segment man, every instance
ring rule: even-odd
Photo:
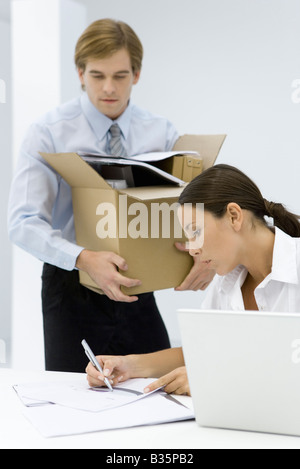
[[[143,53],[142,45],[133,30],[124,23],[106,19],[93,22],[80,37],[76,46],[75,59],[79,77],[84,92],[81,97],[63,105],[50,112],[31,126],[21,148],[18,166],[12,185],[9,207],[9,229],[11,240],[16,244],[44,262],[42,292],[46,370],[84,372],[86,361],[80,342],[84,337],[96,354],[115,354],[148,353],[170,347],[168,335],[156,305],[153,294],[145,294],[138,297],[124,295],[120,289],[122,285],[130,287],[140,284],[139,280],[125,278],[121,273],[127,270],[126,260],[111,252],[92,252],[76,244],[73,218],[71,190],[62,178],[46,164],[38,152],[102,152],[126,156],[153,151],[166,151],[172,149],[178,135],[172,124],[162,117],[155,116],[133,105],[130,101],[132,87],[139,82]],[[78,269],[87,272],[103,291],[105,295],[99,295],[81,286],[78,277]],[[179,289],[198,288],[203,286],[197,275],[202,268],[199,263]],[[204,272],[204,282],[209,281]]]

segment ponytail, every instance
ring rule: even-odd
[[[188,203],[195,205],[198,203],[204,203],[204,209],[213,214],[215,217],[220,218],[225,214],[228,204],[232,202],[237,203],[241,208],[252,212],[255,217],[266,225],[265,215],[274,219],[274,225],[292,237],[300,237],[300,221],[299,216],[290,213],[282,204],[270,202],[264,199],[259,189],[253,181],[237,168],[223,164],[212,166],[194,179],[183,191],[179,199],[181,205]]]
[[[266,215],[274,219],[274,225],[292,237],[300,237],[300,225],[298,216],[288,211],[282,204],[278,203],[270,202],[265,199],[264,200]]]

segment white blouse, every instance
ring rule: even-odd
[[[276,312],[300,312],[300,238],[293,238],[277,228],[275,230],[275,241],[273,255],[272,271],[255,290],[254,294],[259,311]],[[230,311],[240,311],[245,310],[241,288],[246,278],[248,272],[244,266],[239,266],[228,274],[222,277],[217,275],[207,291],[207,294],[201,306],[202,309],[212,309]]]

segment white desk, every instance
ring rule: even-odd
[[[20,372],[12,370],[0,369],[0,449],[99,449],[103,448],[115,450],[120,449],[184,449],[253,448],[296,449],[300,448],[300,438],[284,436],[203,428],[198,427],[195,421],[181,422],[154,426],[150,426],[85,434],[59,438],[46,439],[41,436],[22,414],[23,405],[11,385],[25,382],[35,382],[74,379],[85,379],[85,375],[45,372]]]

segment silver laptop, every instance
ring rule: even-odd
[[[293,435],[300,436],[300,314],[279,313],[179,310],[178,315],[184,353],[197,423],[202,426],[273,433]]]

